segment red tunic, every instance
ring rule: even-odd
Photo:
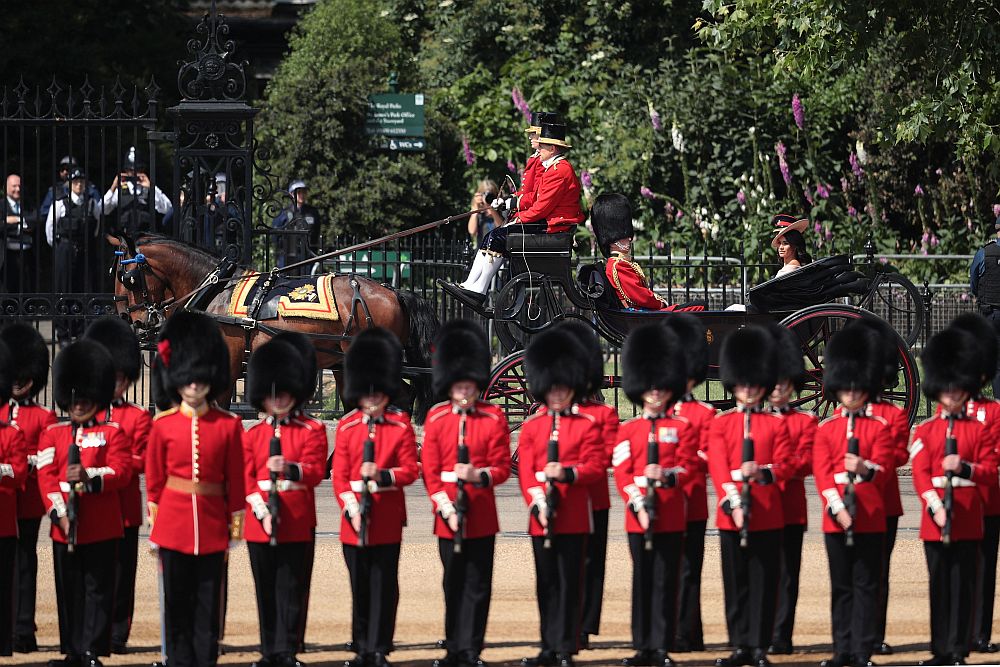
[[[708,521],[707,477],[708,471],[708,436],[710,427],[716,415],[716,410],[711,404],[695,399],[689,395],[682,401],[674,404],[673,416],[684,418],[688,421],[693,432],[692,436],[697,446],[697,458],[685,480],[683,489],[686,499],[687,522]]]
[[[727,498],[731,501],[740,496],[743,484],[741,473],[744,413],[734,409],[717,414],[710,427],[708,445],[708,458],[709,468],[719,501],[716,516],[718,530],[737,531],[736,526],[731,516],[724,512],[723,503]],[[754,459],[760,467],[770,467],[774,482],[779,482],[787,477],[793,465],[795,452],[783,417],[768,411],[751,413],[751,435],[754,441]],[[764,484],[752,482],[751,491],[752,506],[749,528],[751,532],[781,529],[784,525],[781,494],[777,483]]]
[[[812,471],[812,450],[819,419],[813,412],[794,409],[782,413],[785,420],[795,451],[789,477],[778,484],[782,494],[782,502],[785,524],[807,526],[807,506],[804,480]]]
[[[570,534],[591,533],[592,527],[588,486],[606,475],[606,458],[600,426],[595,418],[574,406],[573,414],[558,417],[559,462],[565,467],[575,469],[575,479],[572,483],[556,482],[559,498],[553,529],[554,534]],[[519,443],[519,480],[525,503],[532,509],[545,502],[546,482],[544,474],[553,419],[545,406],[523,423]],[[533,536],[542,536],[545,532],[539,520],[533,514],[529,519],[529,533]]]
[[[678,485],[671,488],[657,487],[656,518],[654,524],[654,532],[684,532],[686,525],[685,500],[682,488],[689,471],[697,466],[697,444],[694,430],[686,419],[672,416],[655,420],[655,434],[659,452],[659,465],[666,470],[674,469],[678,479]],[[618,443],[614,449],[613,460],[616,486],[627,507],[641,508],[648,487],[644,472],[648,459],[648,440],[651,428],[650,420],[638,416],[622,424],[619,430]],[[634,511],[625,511],[625,528],[628,533],[644,533]]]
[[[153,421],[148,411],[135,403],[124,402],[112,406],[109,420],[118,424],[129,439],[132,446],[131,466],[132,472],[129,483],[119,491],[122,508],[122,514],[125,527],[140,527],[143,522],[143,511],[140,487],[140,474],[144,473],[146,448]]]
[[[521,223],[546,222],[546,233],[556,233],[570,231],[574,225],[582,223],[585,217],[580,206],[580,186],[579,181],[570,163],[561,155],[554,158],[553,162],[543,169],[538,178],[535,199],[528,208],[520,210],[517,215],[517,222]]]
[[[37,404],[32,400],[17,403],[13,402],[0,406],[0,419],[17,425],[24,435],[28,470],[23,487],[17,490],[17,519],[33,519],[40,518],[46,514],[45,504],[38,486],[37,459],[38,444],[44,430],[58,421],[54,412]]]
[[[291,471],[290,477],[280,473],[278,480],[279,524],[277,530],[278,543],[313,542],[316,523],[315,487],[325,478],[325,466],[328,447],[326,427],[323,422],[299,411],[285,420],[278,428],[282,455]],[[263,519],[269,512],[268,502],[271,488],[270,474],[266,465],[270,454],[270,441],[276,431],[270,418],[257,424],[243,434],[244,483],[247,494],[245,537],[248,542],[263,543],[271,540],[263,528]]]
[[[967,479],[954,475],[953,480],[953,503],[951,533],[951,540],[981,540],[983,536],[983,500],[977,486],[995,486],[998,482],[996,453],[992,443],[988,442],[984,425],[973,419],[955,419],[953,433],[956,439],[957,451],[962,460],[971,465],[971,477]],[[945,453],[945,442],[948,420],[940,415],[925,420],[916,427],[911,447],[913,485],[926,510],[944,500],[945,474],[942,466]],[[927,510],[921,514],[920,540],[937,542],[941,540],[941,531]]]
[[[466,416],[465,441],[469,451],[469,462],[481,473],[485,473],[488,483],[464,483],[468,505],[464,527],[464,537],[470,539],[494,535],[500,530],[493,487],[503,483],[509,478],[511,465],[509,429],[503,410],[489,403],[477,400],[473,411]],[[426,419],[424,440],[421,455],[424,482],[435,512],[434,534],[440,538],[453,539],[454,534],[439,513],[442,505],[454,504],[457,492],[454,468],[458,461],[458,439],[461,416],[453,410],[450,401],[433,406]]]
[[[0,421],[0,538],[13,537],[18,536],[17,513],[17,490],[23,485],[28,473],[28,460],[26,443],[23,433],[15,424]]]
[[[522,210],[529,209],[536,199],[539,176],[543,170],[542,162],[537,151],[528,158],[523,174],[521,186],[514,194],[517,199],[517,209]]]
[[[649,287],[645,276],[639,264],[626,258],[618,252],[612,252],[612,257],[607,260],[605,271],[608,282],[614,287],[617,298],[625,308],[629,308],[649,310],[658,310],[671,309],[664,299],[655,294]]]
[[[146,470],[147,495],[153,525],[149,540],[156,545],[190,555],[200,555],[222,552],[228,548],[232,515],[242,515],[245,501],[242,448],[242,422],[236,415],[212,406],[197,416],[185,405],[156,415],[147,449]],[[205,485],[199,488],[192,488],[192,482]]]
[[[79,492],[78,503],[77,544],[84,544],[121,538],[124,532],[118,491],[127,484],[131,475],[131,442],[118,425],[112,422],[102,423],[92,422],[77,429],[76,441],[80,452],[80,462],[90,477],[102,477],[99,492]],[[66,479],[69,449],[73,436],[73,426],[69,423],[58,423],[47,428],[39,441],[38,458],[39,487],[45,499],[47,513],[54,511],[60,517],[66,516],[70,486]],[[66,543],[67,539],[56,521],[51,524],[50,536],[54,542]]]
[[[983,397],[978,397],[969,400],[966,406],[966,414],[984,425],[986,431],[984,435],[988,442],[992,444],[1000,461],[1000,401]],[[1000,516],[1000,484],[985,484],[977,486],[983,498],[985,516]],[[937,415],[941,414],[941,408],[939,403],[935,413]]]
[[[855,479],[855,513],[853,529],[857,533],[873,533],[886,532],[885,509],[882,483],[888,476],[884,473],[894,459],[891,425],[883,417],[864,415],[856,417],[854,434],[858,438],[859,456],[878,467],[874,476],[870,481],[863,481],[859,475]],[[830,513],[831,507],[838,509],[843,501],[844,489],[847,483],[847,473],[844,467],[844,458],[847,452],[847,429],[849,418],[843,414],[843,408],[838,408],[833,416],[821,422],[818,428],[813,449],[813,472],[817,488],[823,501],[823,529],[826,534],[844,532]]]
[[[596,511],[609,510],[611,505],[609,487],[606,470],[611,466],[611,459],[612,451],[618,439],[619,419],[617,412],[614,407],[605,403],[589,400],[579,403],[579,410],[594,417],[600,427],[605,454],[605,474],[587,488],[590,495],[591,510]]]
[[[869,410],[871,414],[884,418],[889,424],[892,441],[892,450],[893,454],[890,464],[885,471],[886,475],[882,481],[882,486],[886,517],[897,517],[903,515],[897,468],[906,464],[909,459],[908,447],[910,430],[907,413],[897,405],[886,402],[874,402],[869,404]]]
[[[378,466],[377,487],[372,494],[372,506],[367,533],[367,545],[397,544],[401,542],[403,528],[407,521],[403,488],[413,483],[419,475],[415,437],[408,414],[392,408],[385,411],[384,420],[375,427],[375,462]],[[357,546],[358,538],[344,509],[360,502],[363,481],[360,476],[360,468],[363,461],[364,445],[369,431],[366,416],[354,409],[341,419],[337,429],[333,463],[333,489],[342,510],[340,537],[342,543]]]

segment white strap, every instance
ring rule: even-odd
[[[960,477],[956,475],[952,477],[952,487],[975,487],[976,483],[972,480]],[[934,488],[938,489],[942,489],[946,488],[947,476],[934,476],[931,481]]]
[[[443,471],[440,476],[441,482],[446,483],[457,483],[458,480],[457,475],[454,471]]]
[[[277,490],[280,492],[299,490],[307,490],[309,487],[301,483],[285,479],[279,479],[277,482]],[[258,480],[257,485],[260,490],[269,492],[271,489],[271,481],[269,480]]]

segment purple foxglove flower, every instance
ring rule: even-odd
[[[804,196],[807,201],[810,205],[814,205],[814,200],[808,188],[804,188],[803,191]]]
[[[923,197],[925,193],[923,189],[920,184],[917,184],[914,190],[914,196],[919,197]]]
[[[853,173],[856,179],[860,179],[864,173],[857,156],[855,152],[851,152],[849,158],[850,166]]]
[[[847,192],[849,191],[849,182],[847,178],[842,176],[840,180],[841,187],[842,191]]]
[[[820,223],[815,221],[814,226],[814,233],[818,235],[822,235],[822,227]]]
[[[655,194],[646,186],[641,186],[640,191],[641,196],[651,200],[656,198]]]
[[[827,242],[832,241],[833,235],[832,230],[831,230],[828,225],[824,230],[824,235]]]
[[[518,175],[518,170],[515,164],[512,160],[508,160],[506,166],[509,173],[513,175]]]
[[[581,172],[580,179],[582,187],[590,189],[592,186],[592,180],[590,172],[586,170]]]
[[[929,233],[925,231],[922,235],[921,240],[921,244],[924,245],[928,243],[929,239]]]
[[[738,202],[741,206],[746,205],[747,200],[746,195],[742,189],[738,191],[736,197]]]
[[[828,199],[830,195],[829,188],[829,184],[818,183],[815,189],[815,196],[820,199]]]
[[[475,163],[476,157],[472,150],[467,138],[463,136],[463,149],[465,161],[468,166],[471,166]]]
[[[802,102],[797,93],[793,95],[792,102],[792,110],[795,123],[799,130],[804,129],[804,110]]]
[[[930,239],[930,243],[931,247],[936,247],[940,244],[940,240],[932,232]]]
[[[858,216],[858,212],[856,208],[852,206],[848,206],[847,212],[850,217],[856,217]]]
[[[791,184],[791,177],[789,167],[786,158],[787,149],[783,143],[779,141],[775,147],[776,152],[779,159],[779,166],[784,182],[788,188]]]
[[[529,122],[531,113],[530,108],[527,102],[524,98],[520,90],[516,86],[512,88],[511,93],[513,104],[522,114],[526,122]]]
[[[675,218],[677,219],[675,220],[679,220],[684,217],[684,214],[682,210],[677,210]]]
[[[655,245],[656,249],[661,250],[665,247],[665,243],[663,241],[657,240],[654,245]]]
[[[662,121],[661,117],[655,109],[651,101],[648,104],[648,108],[650,120],[655,131],[659,132],[663,129]]]

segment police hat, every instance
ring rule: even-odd
[[[757,325],[751,325],[738,330],[727,337],[723,343],[720,355],[720,377],[726,390],[731,391],[738,385],[744,385],[752,387],[763,387],[769,392],[775,385],[777,381],[776,345],[773,337],[765,328]]]
[[[634,238],[634,231],[632,219],[632,208],[628,199],[625,195],[618,193],[606,193],[598,196],[595,200],[591,209],[590,219],[597,243],[604,257],[610,257],[611,253],[610,248],[611,243],[626,238],[630,239]]]
[[[296,179],[291,182],[288,188],[289,194],[294,195],[295,191],[299,189],[308,189],[307,185],[304,181],[300,179]]]
[[[866,392],[873,400],[881,390],[885,372],[884,345],[878,332],[871,327],[854,325],[846,327],[834,335],[826,346],[824,352],[823,391],[826,398],[837,402],[837,392],[855,389]]]
[[[459,319],[446,322],[440,327],[435,338],[432,357],[433,391],[436,396],[442,399],[447,397],[453,384],[465,380],[474,382],[480,391],[484,391],[489,381],[491,368],[490,363],[491,357],[487,337],[481,326],[470,320]]]
[[[83,172],[79,167],[73,167],[70,172],[68,176],[68,180],[72,182],[76,180],[86,180],[87,177],[85,172]]]
[[[706,379],[709,362],[709,347],[706,328],[698,318],[686,313],[673,313],[663,316],[663,324],[677,335],[685,355],[687,379],[694,380],[696,385],[701,383]]]
[[[74,167],[77,165],[75,158],[70,155],[67,155],[62,157],[59,163],[60,169],[66,168],[67,169]]]
[[[124,377],[133,382],[138,379],[141,371],[141,355],[139,342],[131,326],[119,317],[108,315],[95,320],[85,332],[84,337],[95,341],[101,344],[111,353],[115,366],[116,371],[122,373]]]
[[[999,350],[998,349],[997,333],[992,323],[979,314],[970,312],[958,316],[950,323],[951,327],[963,330],[971,334],[978,347],[979,368],[983,385],[991,381],[997,371]]]
[[[68,411],[75,401],[93,401],[99,410],[106,409],[113,400],[116,380],[114,361],[110,352],[98,342],[85,338],[81,338],[65,347],[56,355],[53,365],[54,398],[56,405],[64,411]]]
[[[346,404],[355,407],[363,396],[379,392],[386,394],[392,403],[402,392],[402,366],[403,352],[399,340],[389,331],[380,327],[372,327],[364,330],[353,339],[345,356],[344,367],[345,388],[342,395]]]
[[[921,355],[923,374],[922,389],[925,396],[936,401],[944,391],[959,389],[975,395],[982,386],[980,348],[973,334],[966,330],[955,327],[949,327],[933,335],[928,341]]]
[[[35,328],[25,323],[18,322],[9,325],[0,330],[0,338],[13,353],[11,361],[10,373],[14,382],[24,383],[29,380],[33,383],[28,396],[34,397],[44,389],[47,383],[50,363],[48,347],[41,335]]]
[[[684,354],[679,337],[671,330],[657,322],[634,328],[625,339],[622,354],[622,388],[630,400],[639,405],[643,403],[643,394],[653,389],[662,389],[671,392],[671,404],[682,398],[686,392],[687,378]]]
[[[573,337],[585,352],[585,357],[580,361],[586,363],[587,369],[587,384],[585,396],[592,396],[599,393],[603,389],[605,377],[604,368],[604,355],[594,329],[575,317],[564,320],[558,324],[557,328],[567,333]]]
[[[157,343],[158,361],[155,369],[159,374],[160,385],[166,395],[179,402],[178,388],[197,382],[209,384],[211,397],[217,396],[230,388],[229,352],[218,326],[212,318],[201,312],[182,310],[166,320]]]
[[[0,403],[4,403],[10,400],[12,393],[14,378],[12,357],[7,345],[0,340]]]
[[[285,392],[292,396],[296,405],[300,404],[312,394],[315,376],[310,377],[299,350],[291,342],[275,338],[254,350],[250,358],[247,371],[247,401],[260,411],[264,411],[264,400],[269,396]]]
[[[544,402],[546,394],[557,385],[567,386],[573,390],[576,401],[587,396],[588,380],[588,366],[586,362],[586,351],[571,334],[558,328],[553,328],[542,332],[531,339],[525,352],[524,365],[530,392],[538,400]]]
[[[789,380],[797,391],[801,391],[807,378],[800,338],[797,334],[786,327],[777,323],[773,323],[768,326],[777,347],[777,373],[778,381]]]

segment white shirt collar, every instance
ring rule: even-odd
[[[563,154],[559,153],[554,156],[550,159],[546,161],[544,159],[542,162],[543,167],[547,169],[548,168],[559,161],[566,158]]]

